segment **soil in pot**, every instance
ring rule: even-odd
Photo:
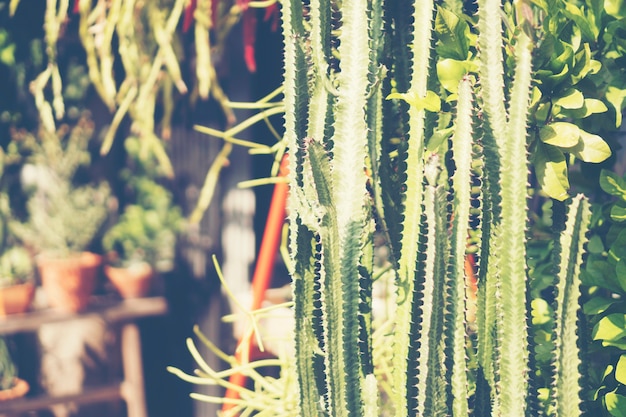
[[[122,268],[105,265],[104,270],[106,275],[113,285],[123,298],[137,298],[146,296],[149,292],[154,274],[153,268],[148,263],[138,263],[128,267]]]
[[[102,262],[102,256],[89,252],[84,252],[68,258],[54,258],[47,256],[41,256],[36,260],[45,293],[49,306],[72,312],[78,312],[84,310],[89,303],[89,299],[95,288],[98,270]]]
[[[29,282],[5,287],[0,289],[0,317],[4,317],[11,314],[19,314],[24,313],[28,310],[32,303],[35,291],[35,287],[33,283]]]

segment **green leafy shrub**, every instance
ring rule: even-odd
[[[595,390],[589,395],[595,403],[596,412],[619,417],[626,409],[626,320],[626,231],[626,179],[608,170],[602,170],[600,177],[600,187],[612,197],[609,202],[599,207],[593,220],[593,232],[589,244],[589,258],[583,273],[583,282],[588,288],[584,306],[584,311],[588,318],[591,329],[589,337],[594,341],[588,349],[594,366],[590,366],[590,382]]]
[[[90,163],[90,154],[87,147],[89,139],[93,136],[93,123],[87,118],[83,117],[74,127],[63,125],[55,136],[41,129],[39,139],[26,132],[18,132],[15,139],[21,142],[28,154],[27,163],[22,170],[22,186],[29,196],[27,204],[28,218],[26,222],[11,222],[11,228],[17,237],[35,251],[39,253],[52,253],[63,256],[82,251],[88,247],[101,227],[107,215],[107,203],[110,192],[108,185],[103,182],[97,185],[77,182],[77,170]]]
[[[146,262],[160,271],[169,271],[173,266],[177,235],[182,226],[182,215],[179,207],[173,205],[171,195],[166,189],[150,179],[144,178],[134,180],[137,203],[126,205],[118,221],[105,233],[102,243],[111,263],[117,266],[128,266],[137,262]]]

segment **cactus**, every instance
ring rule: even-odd
[[[402,14],[403,1],[395,5],[361,1],[337,3],[311,0],[307,14],[298,0],[284,3],[286,139],[292,153],[290,219],[296,322],[296,366],[300,390],[300,415],[377,415],[372,378],[381,364],[373,363],[369,317],[373,238],[376,228],[387,236],[396,272],[395,321],[389,339],[393,352],[391,379],[376,384],[391,384],[391,402],[395,415],[478,415],[519,416],[529,412],[530,347],[527,328],[529,321],[525,252],[528,174],[527,121],[531,98],[533,40],[519,25],[508,40],[514,61],[504,62],[501,2],[486,0],[478,2],[478,69],[461,76],[456,89],[454,118],[446,120],[440,106],[448,98],[433,71],[433,44],[442,35],[434,30],[436,10],[432,1],[413,2],[413,24],[408,24]],[[575,328],[581,252],[589,216],[589,205],[583,197],[573,199],[568,225],[559,242],[559,273],[555,337],[554,406],[574,408],[559,415],[579,415],[578,369],[564,364],[578,363]],[[464,264],[470,229],[480,229],[479,307],[475,337],[469,329]],[[472,180],[480,179],[481,225],[470,227]],[[330,50],[337,36],[340,72],[333,67]],[[447,128],[452,137],[435,146],[429,143]],[[339,19],[340,33],[327,32],[331,18]],[[395,85],[377,79],[393,71]],[[399,136],[399,144],[391,147],[389,132]],[[384,95],[395,102],[383,102]],[[469,364],[475,355],[477,365]]]
[[[289,246],[294,297],[295,358],[283,358],[285,381],[297,383],[298,403],[277,413],[247,393],[237,405],[239,412],[292,416],[524,416],[536,412],[532,338],[528,336],[531,317],[526,258],[530,138],[529,115],[534,105],[532,58],[537,36],[524,11],[529,4],[479,0],[473,29],[462,16],[464,1],[379,1],[285,0],[282,8],[285,60],[285,142],[290,154]],[[567,218],[555,242],[554,349],[550,371],[549,408],[559,416],[580,416],[581,395],[577,330],[579,276],[590,213],[589,201],[580,195],[569,200]],[[382,236],[388,248],[395,292],[388,321],[381,324],[372,319],[372,286],[382,273],[374,261],[375,237]],[[468,269],[467,247],[478,251],[478,287],[475,294]],[[213,371],[197,378],[170,369],[189,381],[229,385]]]

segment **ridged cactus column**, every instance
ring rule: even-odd
[[[290,155],[289,239],[294,284],[296,361],[299,401],[297,416],[379,416],[381,403],[396,416],[523,416],[529,412],[529,361],[526,253],[527,178],[529,173],[526,143],[532,74],[532,40],[520,27],[508,40],[514,60],[503,60],[502,7],[498,0],[478,1],[478,71],[469,70],[460,79],[454,97],[446,96],[434,70],[434,45],[443,40],[434,18],[444,12],[431,1],[377,1],[287,0],[281,5],[285,40],[285,135]],[[558,289],[555,364],[577,363],[576,337],[572,332],[579,283],[578,274],[588,217],[588,202],[577,197],[555,255],[561,273],[555,285]],[[389,363],[378,363],[372,353],[372,303],[374,232],[386,237],[394,280],[395,306],[382,343],[391,351]],[[480,278],[475,336],[468,329],[466,253],[469,233],[479,236]],[[578,384],[579,374],[559,371],[555,366],[553,402],[555,406],[576,414],[578,389],[565,386]],[[445,2],[447,19],[462,11],[462,2]],[[474,198],[479,201],[482,214],[472,224],[470,213]],[[445,98],[451,103],[448,117],[440,109]],[[428,142],[445,133],[445,139],[435,147]],[[472,184],[478,180],[482,184],[478,195]],[[390,398],[378,394],[386,387]],[[476,364],[469,366],[470,357],[477,357]]]

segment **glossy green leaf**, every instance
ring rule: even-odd
[[[603,113],[607,111],[608,109],[605,103],[600,100],[597,99],[585,98],[584,103],[585,108],[588,110],[589,114]]]
[[[614,392],[610,392],[604,396],[604,400],[606,408],[612,416],[617,417],[626,417],[626,397],[621,395]]]
[[[616,122],[615,127],[621,126],[622,122],[622,112],[624,100],[626,97],[626,89],[618,88],[614,86],[609,86],[606,93],[606,98],[612,106],[615,111],[616,118]]]
[[[541,325],[547,323],[551,320],[552,313],[548,304],[544,299],[540,298],[536,298],[531,301],[531,305],[532,311],[531,310],[532,317],[532,321],[533,325]]]
[[[619,280],[622,287],[622,288],[626,287],[626,259],[620,259],[617,263],[615,269],[616,267],[616,274]]]
[[[436,50],[439,57],[446,58],[450,58],[463,61],[468,58],[469,46],[468,42],[470,31],[467,22],[448,9],[439,7],[435,22],[435,28],[439,42],[437,43]]]
[[[551,104],[548,102],[543,102],[545,103],[541,103],[537,106],[537,110],[535,111],[533,117],[534,115],[535,120],[540,121],[538,122],[543,122],[548,119],[552,108]]]
[[[552,58],[548,63],[551,70],[556,74],[563,74],[563,71],[566,70],[568,75],[570,70],[573,65],[574,51],[571,45],[557,39],[557,45],[560,46],[560,54],[557,56]]]
[[[588,315],[593,315],[600,314],[607,310],[607,309],[618,301],[614,299],[609,299],[599,296],[595,296],[592,298],[583,305],[583,312]]]
[[[555,104],[567,109],[577,109],[582,108],[585,102],[584,96],[582,92],[576,89],[570,89],[565,92],[566,93],[553,101]]]
[[[620,18],[626,17],[626,3],[622,0],[604,0],[604,9],[606,13],[610,15],[619,19]]]
[[[428,90],[424,97],[420,97],[413,91],[406,93],[392,93],[387,96],[387,99],[401,99],[406,101],[409,105],[413,106],[418,109],[426,110],[432,112],[436,112],[440,111],[441,107],[441,102],[440,98],[437,94],[432,91]]]
[[[602,169],[599,182],[602,189],[609,194],[619,197],[626,201],[626,181],[613,172],[608,170]]]
[[[601,340],[605,342],[616,342],[626,336],[626,314],[619,313],[615,313],[604,317],[594,326],[592,333],[593,340]]]
[[[623,291],[616,277],[614,264],[612,265],[605,261],[590,260],[587,264],[584,273],[583,281],[586,286],[598,286],[609,290],[616,293],[622,293]]]
[[[622,229],[618,234],[615,239],[611,244],[609,252],[615,259],[626,259],[626,229]],[[623,281],[626,283],[626,280]]]
[[[614,341],[604,341],[603,340],[602,345],[606,347],[614,347],[620,350],[622,350],[626,351],[626,338],[624,338]]]
[[[600,236],[596,235],[594,235],[590,237],[590,238],[587,245],[587,251],[592,254],[600,254],[605,251],[604,245]]]
[[[616,204],[611,207],[611,209],[610,216],[612,220],[618,222],[622,222],[626,221],[626,207],[624,207]]]
[[[564,66],[555,70],[541,69],[536,70],[536,77],[538,82],[543,85],[544,84],[548,86],[553,86],[559,83],[569,76],[569,65],[564,65]]]
[[[558,116],[559,118],[572,119],[580,119],[588,117],[594,114],[603,113],[608,110],[607,106],[601,100],[593,99],[585,99],[585,103],[581,108],[577,109],[568,109],[560,108],[559,112],[554,116]]]
[[[566,1],[565,5],[566,9],[563,11],[566,16],[574,21],[577,25],[580,30],[586,41],[593,42],[597,39],[599,32],[598,28],[593,21],[586,16],[581,9],[574,4]]]
[[[458,85],[461,80],[468,72],[468,66],[466,62],[448,58],[437,62],[436,69],[437,67],[437,75],[443,87],[448,91],[454,93],[458,92]]]
[[[611,150],[609,146],[600,136],[591,134],[581,129],[580,130],[580,139],[578,143],[575,147],[565,150],[572,153],[579,159],[591,163],[599,163],[607,159],[611,154]]]
[[[557,148],[552,146],[538,146],[535,155],[534,165],[538,179],[543,191],[553,198],[562,201],[568,197],[569,183],[567,175],[567,166],[563,152]]]
[[[579,142],[581,130],[577,126],[571,123],[563,122],[555,122],[541,128],[539,134],[542,141],[547,144],[564,148],[575,147]]]

